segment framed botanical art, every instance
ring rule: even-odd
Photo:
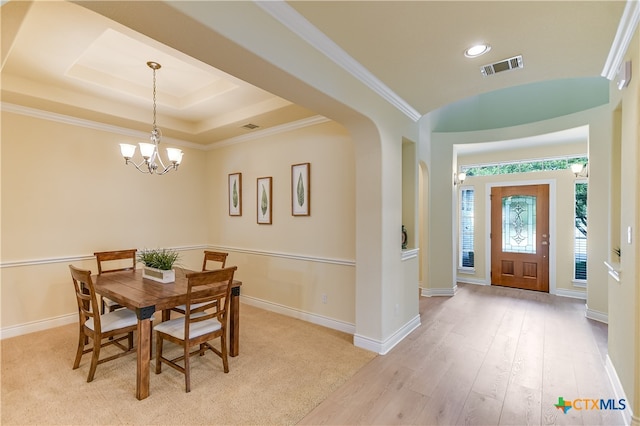
[[[228,175],[228,186],[229,208],[229,216],[242,216],[242,173],[234,173]]]
[[[263,177],[257,179],[257,224],[272,224],[272,177]]]
[[[296,164],[291,166],[291,191],[292,213],[293,216],[310,216],[310,163],[303,163],[301,164]]]

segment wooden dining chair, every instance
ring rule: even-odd
[[[226,263],[226,259],[229,254],[225,252],[211,251],[205,250],[202,268],[202,271],[207,271],[224,268]],[[171,309],[171,311],[177,312],[185,315],[185,305],[180,305]],[[165,320],[170,319],[170,311],[165,312],[167,313],[163,313]],[[210,262],[217,262],[216,268],[211,268]]]
[[[185,386],[186,392],[190,392],[190,356],[197,354],[203,356],[207,348],[222,358],[224,372],[228,374],[227,341],[227,329],[229,308],[233,279],[237,266],[217,270],[191,273],[186,275],[188,281],[186,311],[185,316],[160,323],[155,327],[156,337],[156,362],[155,373],[160,375],[163,363],[185,374]],[[183,350],[182,355],[172,359],[164,358],[163,353],[163,344],[165,340],[181,346]],[[213,346],[208,342],[220,337],[220,350]],[[190,351],[195,345],[199,346],[196,350]],[[183,360],[182,366],[178,363]]]
[[[98,274],[121,271],[134,271],[136,264],[136,255],[137,249],[127,249],[125,250],[95,252],[98,268]],[[122,306],[111,300],[105,297],[101,297],[101,311],[104,315],[105,311],[111,312],[122,307]],[[128,260],[132,263],[124,262]]]
[[[76,269],[73,265],[69,265],[75,290],[79,316],[79,330],[78,345],[73,369],[78,369],[83,354],[93,352],[87,382],[91,382],[94,377],[97,365],[135,352],[133,341],[133,333],[137,328],[137,318],[135,313],[128,309],[121,309],[101,315],[97,297],[91,277],[91,270]],[[122,351],[100,360],[100,348],[110,345],[118,346]],[[120,341],[128,340],[128,345],[124,346]]]
[[[203,262],[202,271],[206,271],[210,270],[221,269],[225,267],[227,257],[228,253],[224,252],[212,251],[204,250],[204,257]],[[215,268],[208,268],[208,262],[218,262]]]

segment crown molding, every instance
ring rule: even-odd
[[[618,73],[626,52],[640,20],[640,0],[627,0],[613,43],[603,69],[601,75],[611,81],[615,78]]]
[[[281,125],[259,130],[248,134],[235,137],[216,142],[208,145],[207,149],[211,150],[254,140],[286,132],[291,131],[310,126],[331,121],[327,118],[319,115],[299,120]]]
[[[302,39],[341,67],[416,123],[422,116],[419,112],[399,96],[352,57],[293,8],[283,1],[254,1],[257,5]]]
[[[101,131],[112,133],[124,136],[148,140],[149,133],[134,130],[106,124],[84,119],[23,106],[4,102],[0,102],[0,110],[51,121]],[[205,150],[206,146],[178,139],[171,138],[162,136],[162,140],[171,144],[201,150]]]
[[[0,110],[51,121],[117,134],[129,137],[144,139],[148,138],[148,133],[133,130],[74,117],[4,102],[0,102]],[[201,145],[178,139],[163,137],[163,142],[168,142],[174,145],[188,147],[194,149],[206,151],[253,140],[314,125],[324,123],[330,121],[328,118],[318,115],[312,117],[261,130],[248,134],[228,139],[207,145]]]

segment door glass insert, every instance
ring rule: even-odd
[[[515,196],[503,197],[502,202],[502,252],[508,252],[536,254],[536,197],[527,195],[519,195]]]

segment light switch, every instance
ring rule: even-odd
[[[632,243],[632,227],[630,226],[628,226],[627,231],[627,243],[630,244]]]

